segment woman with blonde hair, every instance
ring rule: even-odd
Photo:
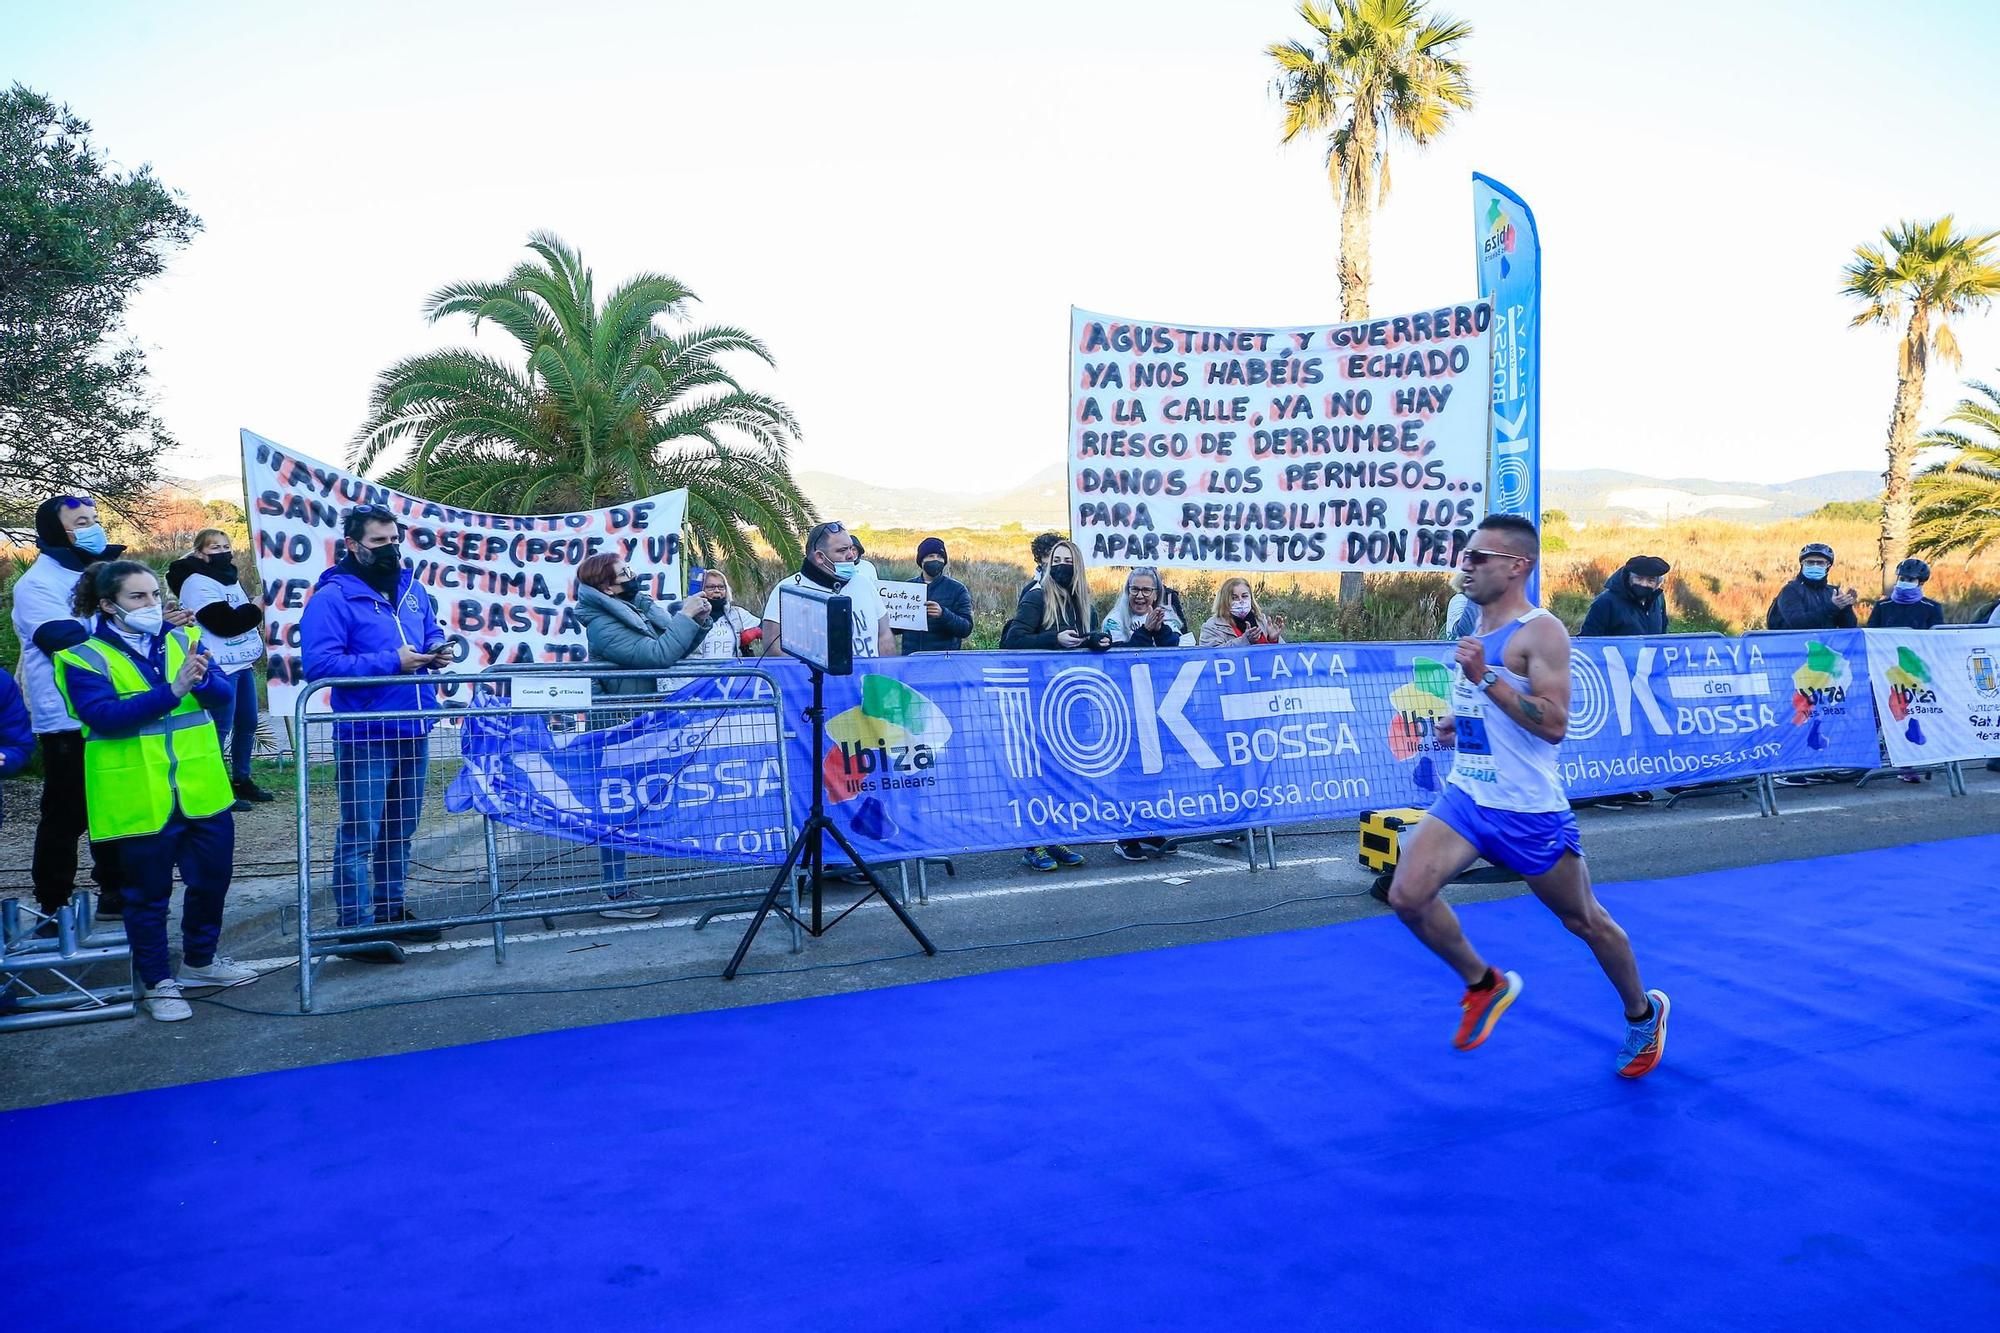
[[[1041,576],[1023,592],[1014,617],[1004,628],[1001,646],[1005,649],[1072,651],[1087,649],[1101,651],[1111,646],[1109,637],[1100,630],[1080,549],[1070,539],[1056,541]],[[1082,865],[1085,859],[1061,844],[1027,847],[1021,860],[1029,868],[1046,872]]]
[[[1222,581],[1218,589],[1212,617],[1204,624],[1199,642],[1204,647],[1234,647],[1283,643],[1284,618],[1279,615],[1268,615],[1257,603],[1251,585],[1245,578],[1233,577]]]

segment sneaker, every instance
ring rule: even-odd
[[[1025,850],[1022,856],[1022,864],[1031,869],[1044,872],[1055,872],[1058,868],[1058,862],[1042,847],[1032,847]]]
[[[1927,775],[1914,772],[1899,772],[1897,776],[1899,781],[1908,784],[1920,784]]]
[[[256,981],[261,974],[255,969],[218,954],[207,966],[197,966],[184,962],[180,970],[180,982],[183,987],[231,987]]]
[[[239,800],[260,803],[271,802],[277,799],[275,794],[257,784],[253,779],[245,778],[232,781],[232,789]]]
[[[378,908],[376,915],[377,935],[382,938],[391,938],[398,942],[437,942],[442,940],[443,932],[439,928],[425,925],[404,906],[386,911]]]
[[[1070,868],[1078,867],[1085,864],[1085,858],[1065,846],[1052,844],[1046,847],[1047,854],[1060,866]]]
[[[1471,1050],[1485,1041],[1499,1019],[1518,997],[1523,987],[1522,977],[1516,972],[1508,971],[1499,974],[1499,981],[1489,990],[1475,990],[1468,988],[1461,1003],[1463,1018],[1452,1043],[1458,1050]]]
[[[1670,1002],[1665,992],[1655,989],[1646,992],[1652,1005],[1652,1016],[1644,1023],[1629,1023],[1617,1071],[1622,1078],[1639,1078],[1652,1071],[1662,1058],[1665,1050]]]
[[[602,909],[598,914],[601,918],[613,920],[647,920],[659,916],[663,909],[657,906],[647,907],[621,907]]]
[[[1115,852],[1120,858],[1129,862],[1143,862],[1149,859],[1145,848],[1138,841],[1122,840],[1115,844]]]
[[[165,1022],[176,1022],[190,1019],[193,1015],[192,1007],[183,999],[181,985],[171,977],[146,988],[145,1006],[150,1017],[156,1021]]]
[[[250,801],[239,796],[235,799],[230,808],[232,813],[238,813],[247,812],[254,809]]]
[[[1177,846],[1164,837],[1140,839],[1139,844],[1151,855],[1155,857],[1164,857],[1175,854],[1178,850]]]

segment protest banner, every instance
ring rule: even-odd
[[[1962,760],[2000,757],[2000,626],[1942,627],[1928,631],[1889,629],[1867,631],[1867,645],[1876,706],[1889,758],[1898,767],[1916,767]]]
[[[904,582],[884,581],[878,583],[885,611],[885,623],[893,630],[927,631],[929,623],[926,607],[929,596],[927,586],[921,582]]]
[[[1302,572],[1449,570],[1487,507],[1492,307],[1482,301],[1351,324],[1280,328],[1224,328],[1166,325],[1072,310],[1069,421],[1069,516],[1072,533],[1091,563]]]
[[[248,522],[262,590],[271,711],[290,714],[301,677],[300,619],[317,580],[342,554],[341,514],[358,504],[385,505],[402,525],[405,564],[432,595],[446,639],[459,659],[449,670],[472,673],[496,664],[584,661],[584,638],[573,612],[575,570],[587,556],[606,551],[628,560],[651,595],[667,600],[679,596],[681,535],[687,492],[671,492],[604,509],[553,515],[496,515],[449,506],[413,497],[273,443],[247,430],[241,433]]]

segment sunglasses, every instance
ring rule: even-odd
[[[369,504],[356,505],[349,511],[351,515],[359,517],[376,517],[391,518],[395,517],[394,513],[387,505]]]
[[[89,496],[63,496],[58,498],[63,509],[72,509],[84,507],[95,507],[95,501]]]
[[[1488,559],[1496,558],[1526,560],[1530,558],[1516,553],[1499,552],[1470,547],[1461,555],[1461,564],[1475,568],[1484,565]]]

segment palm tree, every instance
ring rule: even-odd
[[[424,310],[431,323],[459,314],[498,325],[522,347],[525,367],[470,349],[450,349],[405,359],[381,373],[371,398],[368,418],[351,443],[353,462],[364,471],[394,457],[382,480],[438,502],[498,512],[555,512],[598,507],[686,487],[689,541],[703,565],[721,565],[735,581],[756,578],[754,535],[760,535],[786,564],[799,560],[801,537],[816,515],[791,474],[787,455],[798,425],[782,402],[743,388],[715,359],[736,352],[772,360],[762,343],[736,327],[681,327],[695,295],[672,276],[637,274],[597,304],[593,276],[578,252],[550,233],[535,233],[527,243],[540,262],[523,262],[500,282],[456,282],[429,296]]]
[[[1329,137],[1326,160],[1331,187],[1341,210],[1340,281],[1343,321],[1365,320],[1369,313],[1371,210],[1390,193],[1388,142],[1399,133],[1421,147],[1446,130],[1454,112],[1471,108],[1474,96],[1463,65],[1452,53],[1472,32],[1470,25],[1441,13],[1427,13],[1426,0],[1335,0],[1331,8],[1303,0],[1298,15],[1313,30],[1314,44],[1290,40],[1266,48],[1278,67],[1276,89],[1286,106],[1282,142],[1289,143],[1302,135],[1326,133]]]
[[[1899,346],[1897,386],[1889,425],[1879,560],[1885,589],[1910,540],[1913,506],[1911,467],[1920,446],[1917,429],[1930,353],[1955,368],[1961,361],[1958,345],[1948,321],[1990,301],[2000,290],[2000,269],[1991,248],[1999,232],[1974,235],[1956,233],[1951,214],[1930,222],[1905,221],[1882,231],[1882,246],[1861,245],[1845,269],[1844,293],[1865,304],[1851,324],[1905,325]]]
[[[1930,558],[1961,550],[1970,558],[2000,543],[2000,388],[1974,380],[1967,386],[1984,399],[1967,396],[1945,420],[1977,433],[1943,427],[1925,433],[1922,446],[1954,449],[1954,457],[1918,475],[1914,481],[1913,553]]]

